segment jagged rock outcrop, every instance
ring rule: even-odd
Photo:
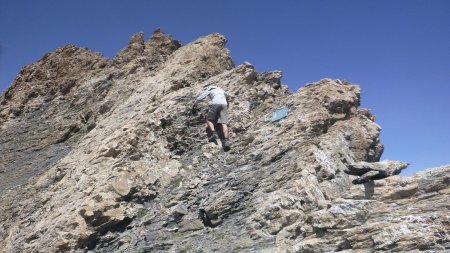
[[[359,162],[348,165],[348,170],[344,171],[351,175],[356,175],[361,177],[356,179],[353,182],[357,184],[365,183],[374,180],[382,179],[394,175],[398,175],[404,169],[408,166],[408,163],[403,162],[399,161],[389,161],[385,161],[377,162],[368,163],[370,162]]]
[[[450,250],[449,225],[450,166],[433,169],[408,178],[396,175],[408,165],[397,161],[379,161],[383,150],[379,137],[381,128],[376,124],[367,109],[360,109],[360,88],[345,81],[325,79],[309,84],[292,94],[281,83],[281,71],[258,73],[249,62],[235,66],[225,45],[226,39],[220,34],[208,35],[184,46],[158,29],[145,44],[142,32],[133,36],[128,46],[113,59],[70,45],[48,54],[36,63],[25,67],[0,99],[0,150],[2,157],[0,164],[0,247],[2,252],[84,252],[90,250],[98,252],[303,252],[440,251]],[[207,142],[203,114],[192,116],[189,111],[195,95],[211,82],[224,88],[233,96],[230,108],[232,150],[226,154],[217,144]],[[289,107],[289,117],[277,122],[271,122],[271,111],[282,106]]]

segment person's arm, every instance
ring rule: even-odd
[[[202,100],[210,94],[210,91],[208,90],[206,90],[197,97],[194,103],[194,108],[196,105],[196,104]]]
[[[197,103],[204,99],[205,97],[209,95],[210,91],[208,90],[205,91],[198,96],[194,102],[193,107],[192,105],[191,113],[194,115],[196,115],[197,111]]]
[[[227,104],[227,108],[228,108],[230,103],[229,104],[230,98],[229,94],[225,92],[225,94],[224,92]]]

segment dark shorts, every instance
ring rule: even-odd
[[[207,117],[208,120],[218,123],[222,123],[226,124],[228,122],[228,118],[227,105],[219,104],[212,104],[210,108],[209,109]]]

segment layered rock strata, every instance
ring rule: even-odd
[[[292,94],[281,82],[282,72],[257,72],[249,62],[235,66],[229,52],[225,47],[226,40],[221,34],[212,34],[185,45],[158,30],[146,43],[142,32],[133,36],[128,46],[113,59],[70,45],[48,54],[36,63],[25,67],[0,99],[0,153],[0,248],[2,252],[304,252],[442,251],[450,250],[449,225],[450,165],[432,169],[410,177],[397,176],[408,164],[398,161],[380,161],[383,150],[379,137],[381,128],[374,121],[367,109],[360,109],[360,88],[346,81],[325,79],[309,84]],[[196,116],[190,115],[190,108],[196,95],[208,84],[220,85],[232,95],[230,110],[230,138],[233,150],[224,153],[219,145],[207,142],[203,113]],[[280,121],[271,122],[271,112],[282,106],[289,107],[289,116]],[[200,110],[208,110],[206,102]]]

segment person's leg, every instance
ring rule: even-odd
[[[227,124],[223,123],[221,124],[223,133],[225,139],[228,139],[228,129]]]
[[[220,110],[218,119],[218,123],[220,123],[224,139],[227,140],[228,138],[228,129],[227,125],[228,119],[228,110],[227,105],[220,105]]]
[[[214,122],[208,119],[207,118],[207,123],[208,127],[211,131],[211,136],[209,137],[209,141],[212,142],[216,140],[217,139],[219,139],[218,133],[216,131],[214,126]]]
[[[222,146],[225,152],[229,151],[230,149],[230,143],[228,137],[228,128],[226,123],[222,123],[221,125],[224,139],[221,140]]]
[[[219,138],[215,128],[214,124],[217,119],[218,112],[220,108],[218,105],[212,104],[209,109],[206,122],[207,124],[207,126],[211,132],[212,135],[210,136],[209,141],[214,141]]]
[[[211,120],[207,119],[206,121],[207,125],[211,131],[211,132],[215,132],[214,124]]]

